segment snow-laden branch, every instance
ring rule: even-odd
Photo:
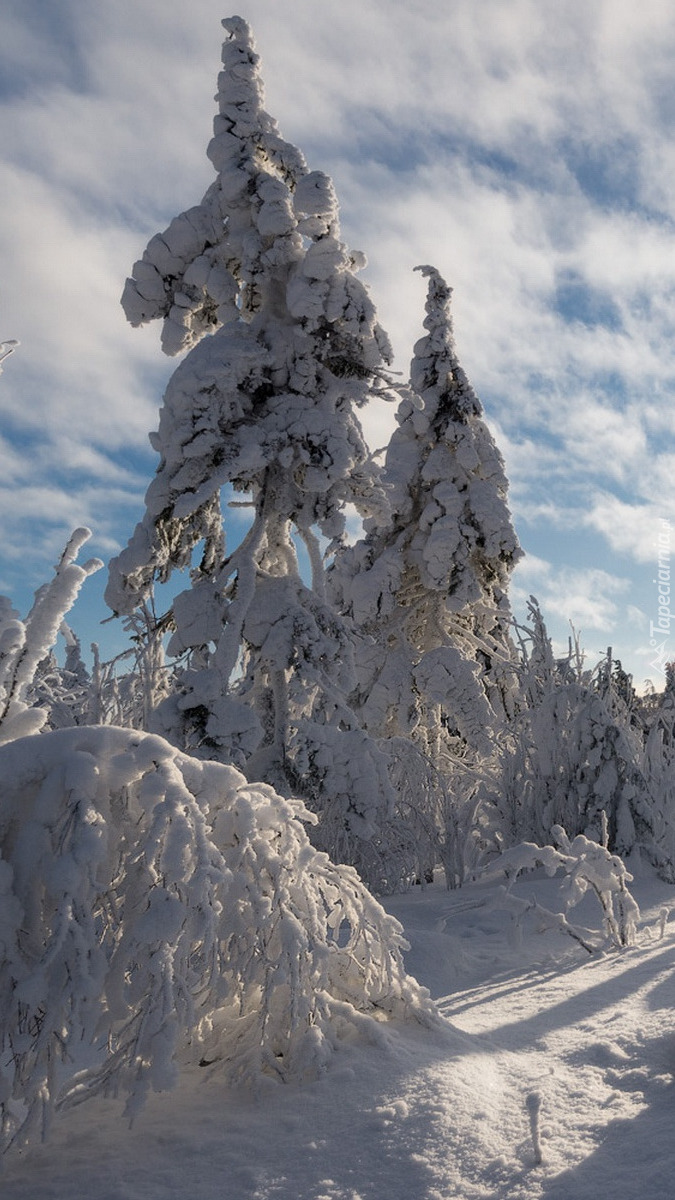
[[[556,928],[572,937],[591,953],[598,947],[590,942],[588,932],[570,924],[567,915],[588,893],[595,896],[601,908],[604,941],[619,948],[634,944],[640,909],[627,886],[633,879],[621,858],[583,835],[578,835],[571,842],[563,828],[556,825],[550,833],[557,845],[538,846],[532,843],[523,843],[506,850],[481,874],[486,879],[506,876],[508,883],[501,896],[500,903],[511,910],[519,921],[529,910],[535,913],[543,926]],[[547,910],[535,900],[527,901],[512,894],[511,890],[519,875],[542,867],[548,876],[563,875],[560,885],[561,912]]]

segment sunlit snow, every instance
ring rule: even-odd
[[[673,954],[675,935],[669,922],[661,938],[661,910],[675,899],[673,888],[645,876],[635,888],[643,912],[635,948],[592,956],[559,934],[539,935],[531,924],[518,931],[507,913],[491,906],[493,886],[472,884],[450,894],[440,884],[389,900],[386,907],[402,921],[412,946],[406,962],[438,999],[449,1024],[445,1033],[396,1028],[385,1033],[387,1046],[344,1045],[321,1080],[302,1086],[267,1083],[258,1095],[226,1088],[217,1070],[193,1069],[171,1093],[152,1096],[130,1131],[122,1118],[122,1102],[97,1100],[56,1118],[50,1144],[8,1156],[2,1187],[3,1200],[166,1200],[431,1200],[612,1200],[616,1197],[671,1200],[675,1153],[673,1141],[675,1049]],[[526,1099],[540,1097],[539,1130],[543,1162],[536,1164]],[[552,904],[553,881],[530,879],[520,892]]]

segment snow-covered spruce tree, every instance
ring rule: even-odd
[[[283,1080],[312,1076],[323,1068],[340,1038],[379,1040],[382,1022],[391,1019],[433,1024],[438,1018],[426,992],[406,975],[402,962],[402,929],[369,894],[352,868],[337,866],[309,845],[303,822],[312,819],[300,802],[285,801],[266,785],[251,784],[234,768],[184,755],[158,736],[108,726],[84,726],[22,738],[0,747],[0,935],[3,951],[0,961],[0,1143],[3,1147],[46,1131],[53,1107],[99,1094],[127,1094],[127,1114],[133,1117],[149,1091],[171,1088],[181,1065],[211,1064],[229,1079],[254,1084],[264,1075]]]
[[[391,511],[386,520],[373,520],[363,540],[339,553],[329,577],[336,603],[360,631],[358,709],[368,731],[379,738],[409,738],[437,775],[437,786],[428,789],[442,808],[448,876],[454,882],[462,873],[457,844],[469,833],[475,813],[476,763],[490,751],[493,731],[510,711],[510,690],[513,685],[507,590],[510,573],[520,554],[506,501],[507,484],[501,456],[481,415],[481,405],[457,359],[450,310],[451,290],[433,267],[419,268],[428,279],[424,337],[415,345],[409,388],[398,410],[398,427],[388,447],[384,475]]]
[[[320,844],[350,861],[359,862],[357,843],[370,838],[393,804],[383,759],[344,700],[354,687],[352,650],[345,627],[325,600],[320,537],[333,549],[343,536],[346,503],[368,516],[383,501],[354,410],[382,391],[381,369],[391,354],[367,292],[355,275],[364,260],[340,242],[336,198],[329,178],[308,168],[299,150],[285,141],[263,106],[257,56],[245,21],[227,19],[214,137],[207,151],[218,175],[199,205],[182,214],[151,241],[126,286],[122,304],[133,325],[161,317],[167,354],[193,347],[168,384],[157,432],[151,439],[162,459],[146,497],[146,512],[127,548],[111,564],[107,600],[114,612],[127,615],[150,598],[154,580],[166,581],[174,570],[192,567],[191,587],[177,596],[161,627],[174,631],[168,652],[182,657],[176,692],[157,712],[154,728],[193,754],[233,762],[288,794],[299,794],[321,815]],[[241,543],[226,553],[222,507],[223,489],[233,489],[251,509],[251,523]],[[305,548],[311,565],[311,587],[300,576],[297,546]]]

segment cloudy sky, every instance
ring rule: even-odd
[[[252,24],[263,62],[267,107],[312,166],[332,174],[340,200],[344,239],[368,255],[367,279],[404,374],[423,316],[424,281],[412,271],[417,263],[434,263],[454,288],[455,329],[460,359],[478,392],[506,461],[514,519],[526,556],[514,579],[513,606],[522,615],[528,594],[537,595],[557,644],[565,644],[573,621],[590,659],[610,644],[637,680],[663,685],[662,660],[675,657],[668,607],[659,615],[658,553],[663,597],[669,582],[670,529],[675,546],[675,21],[667,0],[378,0],[284,0],[243,0],[239,13]],[[0,587],[23,613],[73,528],[86,523],[94,532],[90,551],[106,558],[127,541],[156,461],[148,443],[166,380],[177,363],[161,355],[158,328],[129,329],[118,302],[124,279],[151,235],[200,198],[214,175],[204,153],[211,131],[224,11],[211,0],[51,0],[46,3],[5,0],[0,52],[0,338],[21,341],[0,378]],[[118,630],[100,626],[103,571],[90,582],[72,620],[83,640],[112,646]],[[365,425],[372,446],[386,442],[393,415],[386,409],[367,414]]]

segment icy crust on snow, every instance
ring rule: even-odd
[[[377,1037],[376,1017],[435,1023],[429,996],[404,972],[402,929],[369,894],[351,868],[336,866],[309,844],[302,822],[311,818],[300,803],[285,801],[264,784],[249,784],[236,769],[187,757],[158,737],[113,727],[80,727],[15,741],[0,749],[2,804],[0,811],[0,936],[4,949],[0,970],[0,1019],[4,1052],[0,1064],[0,1110],[5,1143],[44,1130],[56,1102],[76,1102],[96,1093],[128,1094],[127,1112],[133,1117],[149,1089],[161,1091],[176,1083],[179,1059],[218,1063],[226,1078],[254,1081],[265,1073],[282,1080],[318,1073],[341,1037]]]

